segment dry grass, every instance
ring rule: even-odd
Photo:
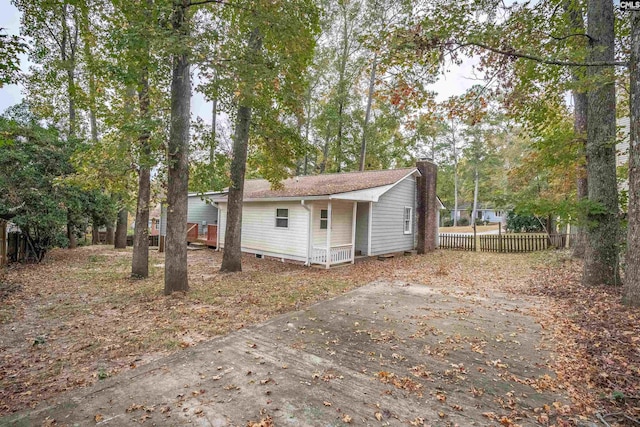
[[[132,250],[117,251],[101,246],[67,250],[54,250],[43,264],[17,266],[10,269],[6,282],[0,285],[0,415],[28,407],[65,390],[87,385],[123,370],[130,369],[166,354],[264,320],[282,313],[303,308],[375,280],[427,283],[431,286],[466,288],[473,292],[490,292],[491,289],[524,286],[535,264],[535,256],[498,254],[438,252],[426,256],[398,257],[384,262],[371,259],[343,268],[325,270],[244,256],[244,272],[234,274],[218,274],[222,254],[208,250],[188,253],[190,293],[162,296],[164,264],[163,254],[151,251],[150,276],[147,280],[132,280],[129,276]]]

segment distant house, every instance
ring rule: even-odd
[[[490,223],[501,223],[506,221],[507,212],[504,210],[492,208],[485,207],[477,208],[476,219]],[[462,205],[457,211],[457,216],[458,220],[462,219],[466,219],[470,221],[472,213],[472,207],[468,205]],[[455,211],[452,210],[449,214],[452,221],[454,218]]]
[[[307,265],[318,264],[326,266],[354,261],[356,255],[372,256],[416,249],[419,235],[433,236],[435,245],[440,209],[445,208],[434,193],[430,198],[425,194],[418,194],[417,180],[425,179],[417,167],[402,169],[358,172],[298,177],[285,180],[279,189],[273,189],[267,180],[249,180],[245,182],[242,224],[242,252],[302,262]],[[219,207],[218,238],[219,246],[224,249],[225,229],[227,218],[227,193],[210,196]],[[416,219],[420,215],[433,219],[433,223],[425,225],[432,233],[419,232]],[[422,212],[416,212],[418,197],[435,201]]]
[[[162,208],[160,202],[149,211],[149,220],[148,224],[150,236],[156,236],[160,234],[160,230],[161,216]],[[128,234],[133,234],[135,230],[136,211],[131,212],[128,212]],[[102,226],[99,232],[103,233],[106,229]]]

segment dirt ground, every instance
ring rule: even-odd
[[[554,276],[563,271],[563,284],[573,281],[578,265],[559,253],[519,255],[440,251],[426,256],[399,257],[385,262],[370,260],[328,271],[245,256],[243,273],[219,275],[220,254],[209,250],[189,252],[190,293],[162,297],[163,255],[152,252],[150,279],[139,281],[128,279],[131,252],[91,246],[73,251],[55,250],[43,265],[14,267],[1,287],[0,326],[0,413],[7,415],[0,424],[13,421],[27,425],[56,419],[59,425],[75,420],[84,426],[110,420],[112,425],[150,420],[163,426],[190,422],[211,425],[280,425],[295,419],[302,425],[398,425],[586,425],[602,404],[593,396],[608,390],[596,381],[586,391],[579,388],[585,374],[601,375],[596,362],[574,352],[580,344],[576,317],[562,318],[569,310],[561,304],[570,293],[552,295]],[[633,400],[607,399],[598,417],[611,416],[617,407],[633,416]],[[129,395],[114,406],[113,395]],[[575,347],[563,347],[570,335]],[[158,391],[149,386],[169,382]],[[276,396],[276,388],[289,391]]]

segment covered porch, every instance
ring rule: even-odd
[[[357,222],[359,217],[358,208],[359,203],[355,200],[340,200],[331,199],[327,200],[317,200],[309,204],[310,232],[309,264],[322,265],[328,268],[335,265],[350,263],[354,263],[357,249]],[[368,209],[368,201],[366,205]]]

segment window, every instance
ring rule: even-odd
[[[327,229],[328,225],[328,210],[324,209],[323,208],[320,212],[320,229]]]
[[[283,228],[288,228],[288,209],[276,209],[276,227]]]
[[[403,224],[404,234],[411,234],[412,230],[412,212],[413,208],[411,207],[405,207],[404,210]]]

